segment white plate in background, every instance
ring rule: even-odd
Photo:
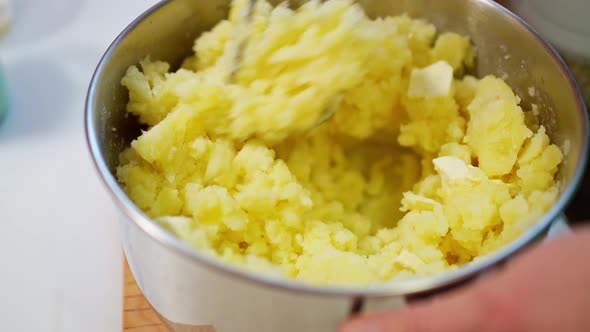
[[[86,148],[83,127],[84,100],[91,75],[102,54],[120,31],[136,17],[149,7],[156,0],[13,0],[14,22],[5,39],[0,41],[0,61],[8,82],[10,109],[0,124],[0,261],[2,265],[0,276],[0,322],[2,331],[99,332],[122,331],[122,290],[123,276],[122,251],[118,236],[115,209],[99,181]]]

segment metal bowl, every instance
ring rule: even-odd
[[[558,218],[571,198],[583,174],[587,155],[589,128],[587,115],[579,89],[561,58],[543,39],[524,22],[494,2],[483,0],[357,0],[371,17],[406,14],[427,19],[443,31],[454,31],[471,37],[478,50],[477,75],[494,74],[505,79],[523,100],[522,105],[527,110],[534,104],[540,105],[540,122],[547,128],[550,139],[565,150],[565,158],[558,175],[562,192],[553,207],[517,240],[496,252],[453,270],[433,276],[416,278],[388,283],[380,286],[349,288],[318,287],[276,277],[253,273],[219,262],[192,249],[154,222],[135,206],[118,184],[114,175],[119,153],[141,132],[134,118],[126,116],[127,92],[120,82],[127,68],[147,55],[177,65],[190,53],[194,39],[227,16],[230,0],[170,0],[161,2],[143,14],[118,36],[99,63],[89,88],[86,106],[86,126],[88,145],[100,177],[121,211],[121,225],[124,247],[132,270],[140,287],[149,301],[161,315],[170,321],[197,326],[209,326],[221,331],[331,331],[351,312],[401,305],[409,299],[438,292],[472,278],[507,259],[545,233],[549,225]],[[537,92],[532,96],[527,92],[533,86]]]

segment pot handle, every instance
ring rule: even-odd
[[[549,228],[547,233],[546,240],[550,240],[557,237],[564,235],[570,234],[572,231],[566,216],[562,213],[560,216],[553,221]]]

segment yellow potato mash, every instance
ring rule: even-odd
[[[230,17],[196,39],[193,56],[186,59],[180,69],[170,72],[170,64],[147,59],[129,69],[121,83],[129,89],[128,109],[146,128],[122,155],[116,176],[136,205],[199,251],[254,270],[276,273],[314,284],[348,285],[377,283],[395,278],[436,273],[483,256],[510,242],[552,206],[559,193],[555,175],[563,156],[559,148],[551,143],[543,126],[527,127],[520,100],[503,80],[490,76],[479,79],[465,75],[477,55],[468,38],[451,32],[438,34],[433,24],[405,16],[368,19],[361,7],[348,0],[309,1],[296,10],[258,0],[250,25],[243,21],[245,0],[233,2]],[[340,97],[335,113],[325,124],[315,125],[335,97]],[[236,51],[240,48],[238,34],[250,30],[238,67],[234,67]]]

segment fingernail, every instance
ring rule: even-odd
[[[343,325],[339,332],[386,332],[379,323],[373,321],[367,320],[353,320]]]

